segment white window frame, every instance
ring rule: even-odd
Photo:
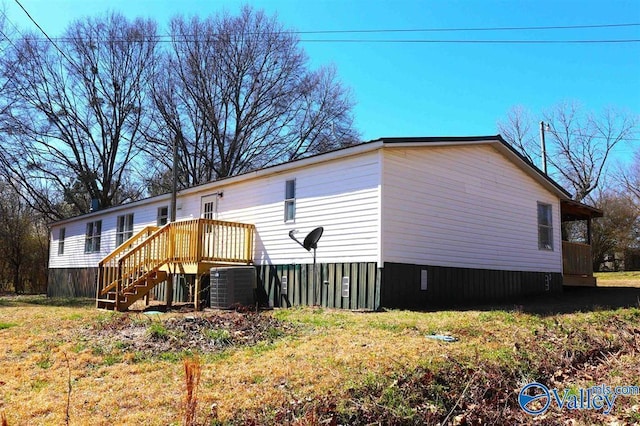
[[[537,202],[537,211],[538,249],[541,250],[554,251],[553,230],[553,209],[551,204],[541,202]]]
[[[89,222],[87,223],[85,239],[85,253],[93,253],[100,252],[102,223],[102,220],[96,220],[98,221]]]
[[[285,185],[284,208],[284,222],[291,222],[295,221],[296,211],[296,179],[289,179],[291,180],[286,180]]]
[[[64,249],[66,233],[66,228],[60,228],[59,232],[58,241],[58,255],[60,256],[64,255]]]
[[[158,207],[157,212],[157,226],[163,226],[167,224],[168,223],[168,219],[169,207],[167,206],[161,206],[163,207]]]
[[[126,241],[133,236],[134,213],[129,213],[117,217],[116,238],[116,247],[120,246]]]

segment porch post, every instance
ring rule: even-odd
[[[587,244],[590,245],[591,245],[592,234],[591,225],[591,223],[592,219],[590,215],[587,220]]]
[[[174,281],[177,277],[177,273],[176,275],[174,270],[173,273],[169,274],[168,278],[166,282],[165,293],[165,302],[168,310],[172,305],[173,299],[173,295]]]
[[[199,273],[196,273],[194,285],[194,310],[196,311],[200,311],[200,277]]]

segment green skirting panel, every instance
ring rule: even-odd
[[[332,308],[340,308],[356,310],[375,310],[379,308],[380,288],[380,272],[375,262],[365,262],[361,263],[333,263],[317,264],[314,271],[314,266],[306,264],[270,265],[257,265],[259,297],[260,303],[274,307],[289,307],[299,305],[315,305]]]
[[[442,306],[495,302],[515,299],[531,295],[562,291],[562,273],[516,271],[507,271],[431,266],[391,263],[385,263],[382,271],[381,294],[381,306],[391,308],[421,309]]]

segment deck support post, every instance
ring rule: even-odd
[[[200,311],[200,281],[200,275],[196,274],[194,282],[194,310],[196,311]]]
[[[169,309],[172,305],[173,299],[173,295],[174,281],[176,280],[177,276],[175,273],[171,273],[173,274],[170,274],[166,282],[165,295],[165,301],[167,309]]]

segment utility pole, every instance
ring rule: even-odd
[[[178,155],[177,147],[178,141],[178,135],[176,135],[173,142],[172,176],[172,185],[171,204],[169,222],[176,222],[177,202],[177,181],[178,173],[177,175]],[[178,275],[172,270],[166,282],[165,293],[165,300],[167,309],[171,307],[173,300],[173,290],[177,285]],[[176,244],[172,237],[170,244]],[[173,269],[176,266],[172,266]],[[171,251],[173,254],[173,249]]]
[[[547,160],[546,153],[545,130],[545,124],[542,120],[540,123],[540,131],[541,153],[541,162],[542,170],[546,175],[547,173]]]
[[[176,222],[176,214],[177,206],[176,208],[177,198],[177,180],[178,176],[177,172],[178,154],[177,146],[178,142],[178,135],[176,135],[173,142],[173,149],[172,172],[172,185],[171,204],[171,208],[169,222]]]

